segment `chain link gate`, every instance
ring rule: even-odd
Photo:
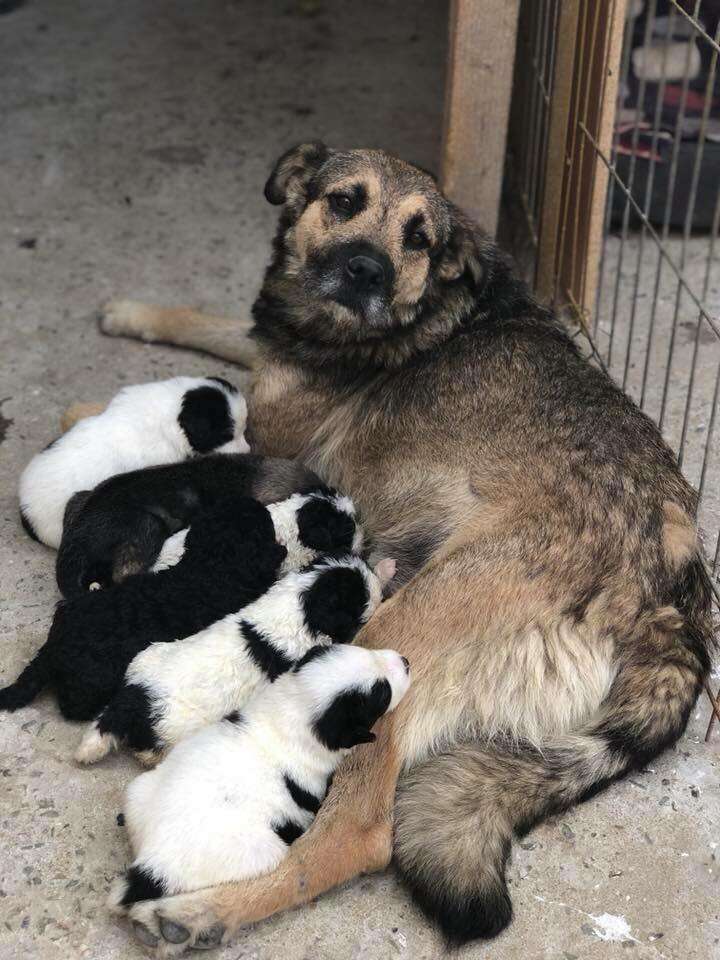
[[[604,367],[659,427],[699,495],[699,521],[710,583],[720,609],[720,455],[717,442],[720,389],[720,186],[720,0],[522,0],[508,143],[507,182],[522,206],[515,243],[525,256],[538,295],[558,308],[597,363]],[[707,736],[720,712],[720,698],[707,687],[712,709]]]

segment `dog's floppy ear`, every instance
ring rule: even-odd
[[[295,146],[283,154],[276,163],[265,186],[264,195],[272,205],[280,205],[306,196],[309,183],[331,153],[325,144],[319,141],[312,141]]]
[[[458,211],[454,211],[453,220],[449,237],[440,256],[438,271],[439,279],[450,284],[463,278],[471,288],[478,291],[483,287],[487,278],[487,265],[483,252],[486,241],[479,229]]]

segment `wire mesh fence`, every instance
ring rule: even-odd
[[[658,425],[699,495],[699,521],[715,596],[720,602],[720,453],[718,449],[720,385],[720,149],[720,0],[525,0],[521,9],[509,144],[509,169],[515,193],[520,196],[533,276],[539,295],[559,306],[594,357]],[[707,688],[713,711],[707,733],[720,713],[720,703]]]

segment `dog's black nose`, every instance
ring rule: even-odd
[[[402,656],[401,655],[401,659],[405,667],[407,673],[409,673],[410,669],[410,665],[409,661],[406,657]]]
[[[377,259],[364,255],[357,255],[352,257],[347,261],[346,270],[355,285],[367,290],[379,288],[385,283],[385,271],[383,266]]]

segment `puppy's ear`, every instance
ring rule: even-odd
[[[348,749],[359,744],[375,742],[376,736],[370,729],[387,710],[390,704],[392,695],[390,685],[386,678],[375,682],[369,690],[352,688],[338,695],[321,715],[317,717],[314,723],[314,731],[319,740],[331,750]]]
[[[272,205],[279,205],[305,198],[309,184],[330,154],[329,149],[320,140],[296,145],[282,155],[277,162],[264,188],[264,196]]]
[[[92,494],[92,490],[83,490],[77,492],[69,499],[65,508],[63,520],[63,532],[67,531],[78,519]]]
[[[453,219],[450,235],[440,256],[438,271],[439,278],[448,284],[464,279],[473,290],[478,291],[483,287],[487,278],[487,265],[483,252],[486,241],[479,229],[458,211]]]

